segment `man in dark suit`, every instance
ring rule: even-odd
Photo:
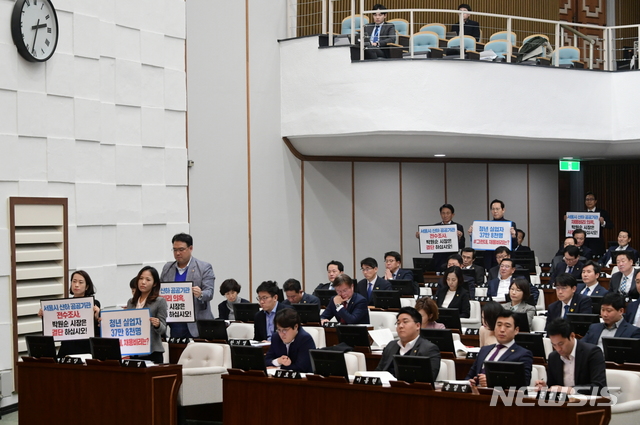
[[[418,311],[412,307],[402,307],[397,315],[396,329],[399,339],[391,342],[384,348],[381,359],[376,369],[378,371],[388,371],[395,376],[393,357],[394,355],[430,357],[431,366],[434,381],[439,372],[441,356],[439,349],[436,345],[425,339],[420,336],[421,323],[422,317]]]
[[[464,24],[463,22],[464,35],[473,36],[478,42],[480,38],[480,32],[479,23],[470,19],[469,20],[470,14],[466,13],[463,16]],[[469,4],[460,4],[457,10],[471,12],[472,10]],[[460,31],[460,27],[459,23],[452,24],[451,31],[459,35]]]
[[[312,295],[303,292],[299,281],[295,279],[288,279],[283,285],[283,290],[287,299],[283,301],[283,305],[300,304],[317,304],[320,309],[320,300],[316,297]]]
[[[578,284],[576,292],[582,295],[589,296],[604,296],[609,291],[599,284],[598,279],[600,275],[601,269],[600,265],[593,260],[589,260],[584,266],[582,270],[582,281],[585,283]]]
[[[521,229],[516,229],[516,233],[517,245],[513,247],[512,251],[526,252],[530,252],[531,250],[529,246],[525,246],[521,244],[526,236],[526,233]]]
[[[576,241],[573,236],[569,236],[564,239],[563,243],[563,247],[558,250],[553,258],[552,257],[550,270],[554,270],[557,265],[558,264],[564,261],[564,248],[570,245],[576,245]],[[583,260],[586,261],[586,258]]]
[[[525,378],[527,385],[530,382],[533,359],[532,352],[518,345],[513,341],[519,330],[515,322],[514,312],[505,309],[498,314],[494,331],[498,343],[482,347],[479,352],[477,357],[465,379],[469,380],[471,384],[486,387],[487,385],[486,376],[484,373],[484,362],[487,361],[523,362],[525,367]]]
[[[614,229],[614,224],[610,218],[609,213],[605,210],[597,208],[597,196],[592,192],[587,192],[585,195],[585,206],[587,212],[595,212],[600,213],[600,238],[589,238],[585,241],[585,245],[592,250],[594,255],[602,255],[605,251],[605,239],[603,229]]]
[[[603,297],[601,308],[601,317],[604,323],[595,323],[590,326],[588,331],[582,340],[589,343],[598,345],[602,350],[602,337],[640,338],[640,329],[626,322],[623,317],[625,309],[625,300],[620,293],[610,292]]]
[[[495,252],[495,258],[498,264],[488,270],[487,282],[493,280],[499,277],[500,273],[499,272],[499,266],[502,260],[506,258],[511,258],[511,251],[508,247],[504,246],[500,246],[495,249],[494,254]],[[516,268],[518,267],[516,264]]]
[[[327,265],[327,273],[329,281],[328,283],[322,283],[317,286],[314,290],[314,296],[316,296],[315,290],[321,290],[334,289],[331,285],[334,279],[338,276],[344,272],[344,267],[342,263],[335,260],[331,260]]]
[[[602,266],[608,267],[615,263],[613,256],[613,253],[617,251],[630,251],[633,253],[634,259],[633,257],[634,262],[637,262],[639,257],[638,251],[630,247],[631,237],[630,232],[626,229],[620,231],[617,238],[618,246],[614,246],[609,248],[605,254],[599,261]]]
[[[577,279],[581,278],[582,269],[584,265],[579,259],[580,255],[579,249],[575,246],[571,245],[564,248],[563,259],[564,257],[564,262],[559,264],[552,270],[549,281],[550,284],[554,284],[557,277],[561,274],[567,273],[572,275]]]
[[[372,292],[374,290],[392,290],[391,283],[377,276],[378,268],[377,262],[374,258],[368,257],[361,261],[361,269],[365,278],[358,282],[356,292],[365,297],[369,305],[374,306]]]
[[[557,318],[566,318],[566,314],[571,313],[592,314],[592,302],[590,297],[576,293],[577,287],[577,282],[574,276],[566,273],[558,275],[555,284],[556,293],[558,300],[549,305],[547,315],[547,323],[545,327],[553,320]]]
[[[503,258],[499,267],[499,277],[489,281],[488,284],[488,290],[487,295],[496,298],[495,301],[500,302],[508,301],[508,296],[511,285],[514,279],[514,273],[516,268],[511,258]],[[529,281],[530,291],[531,295],[529,299],[524,301],[532,305],[536,306],[539,296],[538,288]]]
[[[335,317],[341,324],[369,324],[370,322],[367,299],[354,291],[354,285],[352,279],[347,275],[343,273],[335,278],[332,284],[337,294],[327,307],[321,316],[321,323],[323,324]]]
[[[312,372],[309,350],[316,348],[313,337],[302,328],[300,316],[295,310],[286,308],[278,312],[275,317],[276,331],[273,336],[270,347],[265,357],[265,365],[269,368],[277,368],[302,372]]]
[[[384,254],[385,262],[385,278],[387,281],[392,280],[410,280],[413,284],[414,295],[419,295],[419,287],[418,283],[414,281],[413,272],[412,270],[401,268],[402,262],[401,255],[395,251],[391,251]]]
[[[586,232],[582,229],[576,229],[573,233],[574,240],[576,241],[576,245],[579,249],[580,257],[586,260],[592,259],[594,255],[593,251],[590,247],[585,244],[586,239],[587,241],[587,236]]]
[[[254,318],[254,339],[258,341],[270,341],[275,331],[275,326],[274,319],[277,312],[285,308],[291,308],[278,301],[279,293],[279,289],[276,282],[272,281],[265,281],[260,284],[256,290],[258,297],[258,301],[262,310],[257,312]]]
[[[610,292],[617,292],[625,296],[636,299],[640,297],[638,291],[634,286],[635,277],[640,270],[634,268],[633,257],[633,253],[629,251],[622,251],[617,256],[616,264],[619,271],[613,274],[610,281]]]
[[[483,267],[478,265],[474,264],[476,257],[475,250],[470,247],[466,247],[462,249],[461,256],[463,261],[462,268],[463,270],[468,269],[475,271],[475,282],[477,286],[483,285],[485,281],[485,271]]]
[[[589,395],[599,395],[599,391],[607,385],[606,380],[605,363],[602,351],[595,345],[576,339],[570,325],[566,320],[558,318],[549,323],[547,330],[547,334],[555,351],[549,354],[547,370],[547,383],[542,380],[535,381],[539,389],[548,386],[550,391],[562,391],[571,394],[579,393]],[[569,370],[565,371],[565,365],[569,365]]]
[[[385,23],[386,15],[386,7],[380,4],[375,4],[372,10],[376,10],[379,12],[374,12],[373,17],[374,22],[364,26],[365,38],[365,58],[370,59],[374,59],[380,57],[389,57],[389,50],[387,47],[389,43],[396,43],[396,33],[394,24]]]
[[[632,302],[627,305],[627,310],[624,315],[625,320],[629,323],[639,328],[640,322],[640,317],[639,310],[640,299],[639,299]],[[640,291],[640,274],[636,274],[635,281],[636,290]]]
[[[462,225],[453,221],[455,214],[455,208],[450,204],[443,204],[439,210],[441,218],[440,222],[433,224],[434,226],[447,225],[455,225],[457,229],[458,241],[458,250],[465,248],[465,243],[464,229]],[[452,252],[442,252],[433,254],[432,263],[435,271],[442,271],[445,267],[446,262],[450,255],[458,252],[454,251]],[[419,232],[416,232],[416,238],[419,238]]]
[[[504,218],[505,208],[504,202],[498,199],[494,199],[490,204],[490,209],[493,221],[510,221]],[[495,265],[499,264],[496,260],[495,255],[495,251],[485,251],[484,254],[485,264],[484,266],[485,270],[489,270]],[[512,226],[510,229],[512,240],[511,246],[516,246],[517,244],[516,233],[515,229],[517,225],[515,221],[511,221]],[[469,226],[468,232],[471,236],[473,231],[473,226]]]

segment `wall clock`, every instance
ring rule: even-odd
[[[20,55],[30,62],[43,62],[49,59],[54,53],[57,46],[59,33],[57,15],[54,7],[50,0],[17,0],[12,13],[11,22],[11,29],[13,40]]]

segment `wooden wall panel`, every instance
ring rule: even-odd
[[[599,25],[603,26],[606,25],[606,0],[558,0],[559,6],[559,17],[556,19],[572,22]]]
[[[616,241],[618,232],[622,229],[628,229],[632,235],[631,245],[638,250],[640,246],[640,222],[637,217],[640,210],[640,193],[637,189],[637,184],[640,180],[640,165],[637,161],[628,163],[620,162],[583,162],[585,170],[584,177],[584,190],[596,193],[598,200],[598,206],[608,211],[616,228],[605,230],[606,241]]]

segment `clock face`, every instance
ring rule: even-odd
[[[12,36],[19,53],[26,59],[33,62],[40,62],[45,61],[51,57],[56,49],[58,38],[58,24],[56,12],[52,4],[49,0],[17,0],[13,11],[11,24],[12,26]]]

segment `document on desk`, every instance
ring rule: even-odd
[[[374,341],[374,345],[371,346],[372,350],[380,350],[384,348],[388,343],[394,340],[393,335],[390,329],[384,328],[385,329],[372,330],[368,330],[369,334]]]
[[[458,340],[454,340],[454,349],[455,347],[457,357],[462,357],[462,358],[466,357],[466,354],[470,352],[477,353],[479,352],[480,348],[481,347],[469,347],[465,346],[462,342]]]

